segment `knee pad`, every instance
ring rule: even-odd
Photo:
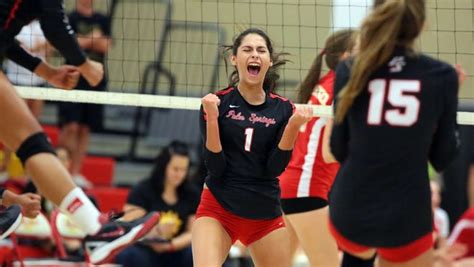
[[[16,154],[21,161],[23,166],[29,158],[37,154],[41,153],[45,153],[56,154],[53,148],[46,135],[42,132],[38,132],[30,136],[21,144],[19,148],[16,152]]]

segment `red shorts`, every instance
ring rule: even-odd
[[[430,233],[412,242],[402,246],[397,247],[383,248],[375,248],[379,256],[388,261],[396,263],[406,262],[411,260],[419,256],[427,251],[433,247],[434,242],[432,233]],[[337,243],[339,247],[343,250],[352,254],[362,253],[372,248],[358,244],[347,239],[338,232],[331,222],[329,224],[330,231]]]
[[[247,246],[262,238],[273,231],[285,226],[282,216],[280,216],[274,219],[262,220],[247,219],[238,216],[224,209],[217,201],[209,189],[204,189],[201,196],[201,200],[196,213],[196,218],[205,217],[210,217],[219,221],[229,235],[233,244],[236,240],[240,240],[245,246]]]

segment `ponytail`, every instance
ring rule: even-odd
[[[314,88],[319,82],[321,75],[323,58],[325,59],[326,65],[332,70],[334,70],[339,62],[342,55],[346,52],[350,52],[355,45],[354,35],[354,31],[349,29],[337,31],[330,36],[327,40],[324,47],[318,55],[310,68],[307,75],[301,84],[298,90],[298,102],[307,104],[313,92]]]
[[[388,61],[392,55],[396,46],[401,45],[407,47],[413,44],[414,40],[419,34],[423,26],[425,17],[424,4],[424,0],[378,0],[374,9],[371,13],[364,21],[361,28],[360,37],[360,52],[355,58],[350,78],[347,84],[339,94],[335,117],[336,123],[341,123],[352,105],[356,97],[359,96],[364,89],[370,75]]]

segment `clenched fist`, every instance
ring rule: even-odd
[[[295,127],[300,127],[306,123],[310,121],[313,116],[313,110],[311,106],[306,105],[304,106],[298,106],[293,114],[290,118],[288,124]]]
[[[208,117],[215,118],[217,118],[219,114],[218,107],[220,104],[220,100],[215,94],[209,93],[201,99],[201,101],[204,111]]]

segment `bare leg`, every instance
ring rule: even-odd
[[[60,145],[66,147],[70,151],[71,155],[70,154],[71,162],[71,174],[74,175],[79,174],[78,160],[79,134],[80,125],[75,122],[65,124],[61,130],[60,138],[59,141]]]
[[[290,261],[292,260],[298,248],[299,242],[296,231],[295,231],[294,227],[291,222],[287,217],[292,215],[285,215],[284,218],[285,223],[289,236],[289,240],[290,246],[289,244]]]
[[[16,151],[25,140],[33,134],[42,131],[39,124],[29,111],[25,103],[16,93],[13,87],[2,72],[0,72],[0,106],[2,110],[0,113],[0,138],[9,149]],[[54,204],[59,205],[61,201],[75,186],[65,169],[54,155],[44,153],[40,153],[28,159],[25,165],[35,184],[44,196],[53,202]]]
[[[42,100],[34,100],[28,99],[27,102],[27,104],[31,112],[36,119],[40,119],[39,118],[42,112],[44,104],[44,101]]]
[[[264,237],[250,245],[249,248],[251,255],[256,267],[264,267],[268,266],[277,267],[291,267],[291,257],[290,252],[288,249],[290,245],[289,242],[289,236],[288,232],[286,228],[280,228],[275,230],[268,234]]]
[[[339,264],[338,250],[337,245],[329,230],[328,222],[329,220],[328,207],[317,210],[306,212],[288,215],[287,220],[291,222],[296,233],[298,239],[309,259],[312,267],[321,266],[319,267],[328,266],[338,266]]]
[[[213,218],[209,217],[200,217],[193,223],[192,232],[192,239],[193,261],[195,267],[220,267],[224,262],[232,245],[231,239],[225,230],[219,222]]]
[[[77,156],[76,169],[74,169],[75,173],[79,174],[81,172],[82,164],[84,158],[87,153],[88,148],[89,144],[90,131],[89,127],[84,125],[80,125],[79,130],[77,152]]]

